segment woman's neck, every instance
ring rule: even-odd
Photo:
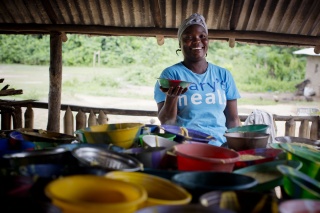
[[[202,74],[206,72],[208,66],[208,62],[205,60],[203,60],[195,62],[187,61],[185,60],[182,62],[184,66],[191,70],[193,72],[198,74]]]

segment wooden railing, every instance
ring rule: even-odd
[[[108,108],[98,108],[73,105],[62,105],[61,107],[61,115],[60,119],[63,119],[63,133],[73,135],[75,130],[98,124],[103,124],[108,122],[108,115],[138,116],[144,116],[157,117],[157,111],[135,110]],[[296,136],[316,140],[320,139],[320,116],[289,116],[275,115],[274,113],[273,117],[276,129],[277,127],[277,123],[282,122],[285,126],[285,136]],[[1,119],[2,130],[21,128],[33,128],[34,124],[34,116],[33,109],[48,109],[48,103],[42,102],[33,102],[31,103],[23,103],[19,105],[15,105],[13,110],[10,112],[3,111]],[[245,121],[248,115],[239,115],[241,122]],[[299,133],[296,135],[296,128],[299,124]],[[22,109],[24,107],[25,108],[24,116]],[[23,115],[24,117],[24,126],[22,122]]]

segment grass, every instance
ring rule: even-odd
[[[77,93],[86,95],[103,96],[111,96],[115,97],[119,96],[126,97],[132,97],[133,93],[125,93],[121,92],[120,88],[124,88],[128,83],[125,77],[127,72],[126,68],[113,68],[91,67],[63,67],[62,86],[62,93],[72,96]],[[0,72],[1,78],[5,78],[3,85],[10,84],[9,88],[22,89],[24,94],[14,97],[18,99],[31,99],[40,100],[48,97],[49,89],[49,67],[47,66],[12,65],[0,65]]]
[[[156,81],[156,77],[153,78],[147,75],[144,80],[143,73],[148,71],[149,67],[144,69],[142,65],[136,65],[138,66],[124,67],[63,67],[62,86],[62,92],[66,98],[73,97],[77,94],[92,96],[102,96],[113,97],[132,98],[149,100],[153,100],[153,86]],[[23,95],[1,97],[4,99],[12,99],[12,97],[17,100],[32,99],[42,101],[47,101],[49,90],[49,66],[10,65],[0,64],[0,78],[5,78],[1,88],[8,83],[10,88],[23,89]],[[276,105],[277,103],[270,99],[262,99],[258,97],[253,97],[251,98],[242,98],[238,101],[238,105]],[[151,91],[135,91],[140,87],[135,87],[135,85],[144,85],[149,87]],[[312,105],[317,105],[318,103],[300,101],[299,104],[311,106]],[[141,72],[137,72],[140,70],[144,70]],[[140,73],[136,75],[132,73]]]

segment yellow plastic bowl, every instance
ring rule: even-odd
[[[111,178],[121,180],[142,186],[146,189],[148,196],[147,200],[144,207],[150,206],[161,205],[177,205],[188,204],[192,198],[191,194],[181,187],[166,179],[158,177],[153,175],[136,172],[132,172],[114,171],[106,174],[106,178]]]
[[[147,191],[142,187],[135,184],[113,179],[92,175],[73,175],[51,181],[45,188],[45,194],[51,199],[53,204],[61,208],[64,213],[97,213],[112,212],[131,213],[136,211],[147,199]]]
[[[82,131],[87,142],[87,143],[100,144],[98,143],[113,144],[119,146],[123,148],[130,148],[136,141],[138,142],[141,129],[143,125],[142,123],[116,123],[114,124],[107,124],[92,126],[88,128],[82,130]]]

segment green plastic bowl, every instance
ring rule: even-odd
[[[319,200],[320,198],[320,182],[301,172],[290,167],[282,165],[278,165],[277,168],[284,176],[283,185],[283,187],[286,193],[291,197],[295,199],[315,199]]]
[[[171,87],[177,87],[179,86],[183,88],[186,88],[192,83],[190,82],[180,80],[170,79],[162,78],[158,78],[158,82],[161,87],[164,88],[169,89]]]
[[[231,128],[226,131],[227,133],[244,132],[254,132],[263,133],[267,133],[267,128],[268,130],[269,125],[263,124],[254,124],[252,125],[247,125]]]
[[[301,147],[301,146],[288,143],[280,143],[280,148],[282,148],[286,153],[286,155],[288,160],[294,160],[301,161],[302,163],[302,168],[299,170],[312,178],[317,179],[315,180],[320,181],[320,152],[318,151],[312,150],[305,147]]]
[[[255,165],[236,170],[233,173],[239,174],[246,175],[253,177],[257,180],[258,184],[250,189],[250,190],[260,192],[266,191],[274,188],[283,184],[283,175],[278,171],[277,166],[280,165],[285,165],[297,170],[301,168],[302,167],[302,163],[298,161],[288,160],[275,160],[277,161],[273,161]]]

